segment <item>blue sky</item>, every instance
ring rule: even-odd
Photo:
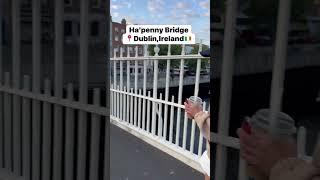
[[[121,22],[121,19],[125,18],[127,21],[127,23],[134,24],[179,24],[192,25],[192,30],[196,37],[198,43],[201,38],[203,41],[203,43],[209,45],[210,41],[210,0],[111,0],[111,15],[114,22]]]

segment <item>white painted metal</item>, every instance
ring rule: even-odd
[[[51,153],[52,147],[51,142],[53,141],[51,140],[52,134],[52,125],[51,127],[52,119],[52,106],[51,104],[47,102],[43,102],[42,129],[42,152],[41,157],[42,161],[41,166],[41,179],[49,179],[51,176],[51,163],[52,165],[51,157],[52,151]],[[44,85],[45,95],[49,97],[50,95],[51,97],[51,81],[47,79],[46,78]]]
[[[118,92],[117,90],[116,95],[116,104],[117,110],[116,113],[117,111],[116,117],[119,118],[120,118],[120,100],[119,95],[120,97],[119,84],[117,87]]]
[[[297,147],[298,157],[303,159],[306,154],[306,136],[307,134],[306,129],[305,127],[301,127],[298,129],[297,140]]]
[[[162,56],[150,56],[132,57],[130,58],[126,57],[122,57],[110,58],[111,61],[126,61],[130,60],[147,61],[152,61],[157,60],[161,61],[166,60],[183,59],[187,60],[188,59],[206,59],[206,57],[203,57],[197,54],[194,54],[190,55],[180,55]]]
[[[89,1],[85,0],[81,0],[80,3],[80,56],[79,79],[79,101],[84,104],[87,104],[88,98],[88,60],[88,49],[89,35],[88,30],[89,24]],[[86,158],[87,150],[86,143],[85,139],[87,138],[87,112],[83,111],[79,111],[78,126],[78,139],[81,141],[78,141],[77,158],[77,180],[86,180]]]
[[[199,158],[202,154],[203,142],[204,140],[203,135],[201,131],[199,131],[199,137],[198,152],[198,153]],[[206,102],[204,102],[203,105],[203,111],[205,111],[206,106]],[[190,147],[190,152],[193,153],[193,150],[192,152]],[[193,143],[191,142],[193,145],[194,143],[193,141]],[[210,108],[209,109],[210,111]]]
[[[143,96],[147,97],[147,92],[146,88],[147,84],[147,66],[146,61],[143,61]],[[145,129],[146,117],[146,101],[147,100],[143,99],[142,116],[142,129]],[[148,51],[147,49],[148,47],[146,44],[144,47],[144,57],[147,57]]]
[[[112,91],[110,91],[110,105],[111,103],[110,108],[111,115],[112,115],[116,114],[114,112],[114,95],[113,97],[114,92]],[[114,89],[114,88],[113,84],[110,84],[110,89]]]
[[[12,79],[13,87],[19,89],[20,89],[20,79],[21,72],[20,74],[21,56],[20,52],[21,50],[21,36],[20,32],[21,28],[20,5],[20,0],[13,0],[12,3],[12,75]],[[18,96],[13,95],[13,112],[12,116],[13,118],[12,122],[13,134],[13,172],[19,175],[21,174],[21,98]]]
[[[219,112],[218,119],[219,117],[218,133],[222,135],[227,136],[228,134],[229,126],[231,94],[232,84],[233,65],[235,44],[235,28],[236,24],[237,8],[238,0],[227,0],[226,3],[227,10],[226,11],[226,15],[225,32],[224,41],[222,69],[221,76],[221,82],[219,106]],[[226,147],[222,144],[218,144],[217,147],[216,158],[215,175],[215,179],[224,180],[226,176],[227,151]]]
[[[124,87],[123,86],[123,61],[120,61],[120,91],[123,91]],[[121,111],[120,115],[119,119],[120,117],[120,120],[123,120],[124,119],[124,115],[123,117],[125,109],[123,107],[123,100],[124,96],[121,92],[120,94],[120,98],[119,103],[120,101],[120,107],[121,107],[123,108],[119,111]]]
[[[1,6],[0,8],[0,85],[3,85],[3,56],[3,49],[2,45],[3,40],[2,35],[3,37],[2,30],[2,22],[3,24],[2,17],[2,12],[3,10]],[[1,127],[0,131],[4,132],[3,128],[4,128],[3,104],[4,100],[3,98],[3,94],[4,93],[0,92],[0,129]],[[3,166],[4,164],[3,154],[4,146],[4,141],[3,133],[1,133],[0,136],[0,154],[2,155],[0,158],[0,167],[5,167]]]
[[[138,98],[138,112],[137,110],[138,114],[138,128],[141,128],[141,98]],[[141,95],[142,95],[142,92],[140,88],[138,94]]]
[[[195,86],[194,91],[194,96],[197,97],[198,97],[200,78],[201,64],[201,59],[197,59],[196,76]],[[194,148],[195,125],[195,121],[192,121],[191,130],[190,148],[190,152],[194,153],[193,152]],[[202,50],[202,40],[199,45],[199,48],[198,53],[199,55]],[[199,138],[199,144],[201,140],[202,143],[202,137]],[[204,106],[205,108],[205,105]]]
[[[135,61],[135,65],[134,72],[135,76],[133,77],[135,77],[134,82],[134,93],[137,94],[138,94],[138,61]],[[138,113],[137,108],[138,108],[137,105],[137,97],[134,97],[134,125],[137,126],[137,111]],[[135,57],[138,57],[138,48],[136,45],[135,50]]]
[[[158,112],[158,135],[159,137],[163,137],[162,130],[163,132],[163,125],[162,110],[162,104],[158,104],[158,108],[157,106]],[[160,93],[160,95],[159,99],[163,100],[162,99],[162,93]]]
[[[146,130],[149,134],[150,130],[150,100],[147,100],[147,126]],[[148,91],[148,98],[151,98],[151,93],[152,92]]]
[[[170,118],[169,133],[169,142],[172,143],[173,139],[173,127],[174,119],[173,121],[174,115],[174,106],[171,105],[170,110]],[[172,98],[171,102],[174,103],[174,96],[172,96]]]
[[[92,180],[98,180],[99,178],[99,172],[98,174],[99,166],[99,160],[100,132],[101,117],[100,116],[96,114],[92,114],[91,117],[91,137],[90,156],[89,175],[89,179]],[[93,104],[97,106],[100,106],[100,89],[95,88],[94,91]]]
[[[133,115],[134,117],[133,106],[133,95],[132,95],[130,97],[130,124],[133,125],[134,124],[133,119],[134,121]],[[132,87],[131,89],[131,94],[134,94],[133,93],[134,91]]]
[[[30,111],[31,113],[31,103],[30,99],[26,98],[23,98],[22,101],[22,150],[22,174],[26,180],[30,180],[31,176],[31,127],[31,116]],[[31,90],[30,85],[30,79],[28,76],[24,76],[23,84],[23,90],[25,91],[29,91]]]
[[[183,138],[182,145],[183,149],[186,149],[186,145],[187,135],[188,121],[187,114],[188,113],[184,112],[184,117],[183,115],[184,120],[183,133]]]
[[[74,109],[70,108],[66,108],[66,112],[65,129],[65,156],[64,163],[65,173],[64,175],[65,179],[74,179],[74,173],[73,173],[75,168],[74,161],[75,141],[74,143],[75,135],[75,116],[74,118],[75,113]],[[67,93],[67,99],[70,101],[74,101],[74,91],[72,83],[68,84]]]
[[[158,83],[158,60],[154,60],[153,65],[154,65],[154,69],[153,76],[154,74],[153,91],[153,98],[156,99],[157,99]],[[156,111],[157,105],[154,101],[152,104],[152,122],[151,124],[152,128],[151,130],[153,135],[155,135],[156,121]],[[155,54],[155,58],[156,57],[160,55],[158,54],[160,50],[160,49],[157,44],[154,49]]]
[[[288,38],[288,33],[290,24],[291,0],[284,0],[280,1],[279,0],[278,16],[277,33],[275,49],[275,57],[274,59],[273,70],[271,87],[270,110],[270,132],[275,134],[275,127],[277,124],[276,118],[276,114],[281,111],[283,88],[285,72],[286,58],[287,54]]]
[[[169,96],[170,74],[171,61],[169,60],[167,60],[166,73],[166,78],[165,95],[165,101],[168,102],[169,100]],[[164,111],[164,122],[163,137],[166,141],[167,138],[167,129],[168,113],[168,106],[169,105],[165,104]],[[171,54],[171,46],[169,43],[168,48],[167,56],[170,56]]]
[[[178,99],[178,104],[182,104],[182,97],[183,85],[184,69],[184,59],[181,59],[180,64],[180,71],[179,82]],[[176,131],[176,135],[175,144],[179,146],[180,130],[181,114],[181,108],[178,108],[177,113],[177,118]],[[181,54],[182,56],[185,55],[185,45],[183,45]]]
[[[9,170],[12,170],[12,112],[11,114],[12,108],[12,95],[8,93],[4,93],[4,104],[7,106],[4,106],[4,167]],[[11,73],[7,72],[5,74],[5,85],[6,87],[10,87],[10,74]]]
[[[41,56],[41,0],[32,0],[32,25],[33,29],[32,38],[32,56],[33,60],[32,65],[33,69],[32,70],[33,74],[32,75],[32,91],[37,94],[41,93],[40,92],[40,80],[41,60],[40,62]],[[32,163],[33,174],[38,174],[32,177],[36,179],[40,179],[40,157],[41,156],[40,151],[41,146],[40,139],[41,135],[40,108],[40,102],[33,99],[32,104]],[[44,173],[47,173],[48,169],[44,169]],[[46,174],[43,175],[48,177],[50,177]]]
[[[63,78],[63,50],[64,46],[63,39],[63,31],[64,27],[63,26],[64,4],[64,0],[54,0],[55,6],[54,20],[55,22],[55,49],[54,47],[55,53],[55,67],[54,92],[54,96],[58,98],[62,98]],[[62,143],[61,145],[62,139],[62,107],[55,103],[54,108],[54,121],[53,125],[54,133],[53,131],[54,136],[53,141],[53,157],[52,178],[54,180],[58,180],[62,179]],[[39,179],[39,173],[38,169],[33,169],[32,175],[32,179]]]

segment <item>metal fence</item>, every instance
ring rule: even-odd
[[[183,99],[183,94],[185,71],[185,60],[197,61],[195,77],[193,82],[194,86],[194,96],[198,96],[200,80],[201,63],[205,58],[198,54],[190,55],[185,55],[185,47],[183,44],[181,55],[171,55],[171,46],[168,45],[167,55],[163,56],[159,56],[160,49],[157,45],[154,49],[155,55],[149,57],[146,45],[143,57],[138,57],[138,48],[136,48],[136,55],[131,58],[129,52],[126,57],[122,56],[123,48],[120,48],[120,57],[115,57],[111,58],[113,69],[113,80],[111,86],[111,122],[128,131],[156,147],[182,161],[200,171],[202,171],[197,161],[198,158],[202,153],[205,146],[205,142],[194,121],[188,120],[187,116],[184,111]],[[175,80],[179,82],[177,97],[174,96],[170,97],[170,88],[172,61],[179,60],[179,79]],[[158,93],[159,73],[159,61],[165,62],[165,90],[164,94]],[[139,80],[138,65],[143,65],[143,86],[139,88]],[[148,90],[148,86],[147,82],[148,76],[153,76],[153,85],[152,90]],[[151,73],[147,71],[147,67],[152,60],[153,70]],[[130,73],[131,64],[134,64],[134,74]],[[208,110],[207,107],[208,102],[204,102],[203,110]],[[134,87],[131,86],[132,75],[134,78]],[[202,43],[199,46],[199,52],[202,51]]]
[[[226,12],[225,27],[224,42],[221,73],[221,81],[219,105],[218,120],[218,129],[217,133],[211,133],[211,140],[217,144],[217,151],[215,155],[215,162],[214,179],[220,179],[218,180],[226,179],[227,165],[227,148],[239,149],[239,140],[228,135],[230,119],[230,109],[233,71],[234,63],[236,18],[238,7],[238,0],[226,0]],[[284,78],[287,49],[288,32],[290,16],[291,0],[279,0],[277,34],[275,48],[275,53],[273,69],[271,93],[270,105],[271,113],[270,117],[271,121],[270,131],[272,134],[276,123],[275,115],[281,110],[281,103],[282,99]],[[311,159],[305,155],[306,138],[306,128],[300,127],[298,131],[298,153],[300,157]],[[238,179],[243,180],[248,178],[246,174],[246,162],[240,158],[238,172]]]
[[[78,85],[69,84],[65,87],[63,82],[64,76],[63,72],[64,64],[64,36],[63,32],[64,14],[64,0],[53,1],[55,10],[53,19],[54,27],[54,76],[54,83],[47,79],[44,83],[40,82],[41,62],[41,0],[32,0],[32,76],[21,76],[21,63],[25,57],[21,57],[21,37],[20,0],[10,1],[12,9],[12,71],[3,73],[1,64],[0,69],[1,81],[0,92],[0,167],[26,180],[53,179],[53,180],[70,179],[84,180],[88,178],[93,180],[104,179],[109,179],[109,138],[104,138],[104,142],[100,141],[104,133],[109,134],[109,123],[101,121],[109,116],[109,105],[104,106],[100,104],[102,97],[106,97],[106,102],[109,102],[108,87],[108,79],[106,80],[107,86],[104,90],[107,94],[103,95],[101,89],[93,89],[92,103],[88,102],[89,95],[87,78],[88,74],[88,28],[89,0],[80,0],[80,20],[79,89],[73,88]],[[2,49],[2,42],[0,38],[0,64],[3,62]],[[101,162],[104,164],[100,172],[99,168]],[[75,97],[75,92],[79,92],[79,98]],[[100,131],[100,126],[105,123],[105,127],[101,128],[103,132]],[[0,176],[4,175],[1,170]]]

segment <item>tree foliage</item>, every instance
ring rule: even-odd
[[[181,55],[182,47],[181,45],[171,45],[171,55]],[[185,63],[189,68],[191,71],[195,71],[197,61],[195,60],[186,60]],[[168,45],[159,45],[160,50],[159,52],[159,56],[163,56],[167,55],[168,51]],[[171,63],[171,68],[176,68],[180,67],[180,60],[172,60]],[[149,45],[148,50],[149,54],[152,56],[156,55],[155,54],[154,49],[155,45]],[[199,44],[195,44],[192,49],[191,54],[197,54],[199,49]],[[159,69],[163,70],[166,69],[166,61],[159,61]],[[208,61],[202,61],[202,67],[205,67],[208,63]],[[202,45],[202,49],[205,50],[209,48],[207,45]]]

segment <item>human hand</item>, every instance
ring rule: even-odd
[[[294,180],[314,180],[319,179],[320,175],[320,169],[315,168],[312,164],[305,161],[301,159],[295,158],[288,158],[277,163],[272,169],[270,175],[270,180],[283,180],[287,179]]]
[[[264,175],[269,175],[271,168],[280,160],[285,159],[291,157],[296,157],[296,146],[294,142],[283,140],[281,142],[273,139],[271,135],[257,131],[254,129],[252,129],[252,134],[250,135],[248,134],[241,128],[236,131],[239,137],[240,145],[240,153],[241,157],[247,161],[249,165],[252,165],[259,169]]]
[[[184,103],[185,107],[185,110],[188,116],[188,118],[193,119],[194,119],[194,117],[198,112],[202,111],[201,106],[199,105],[193,105],[193,103],[188,100],[187,99]]]

